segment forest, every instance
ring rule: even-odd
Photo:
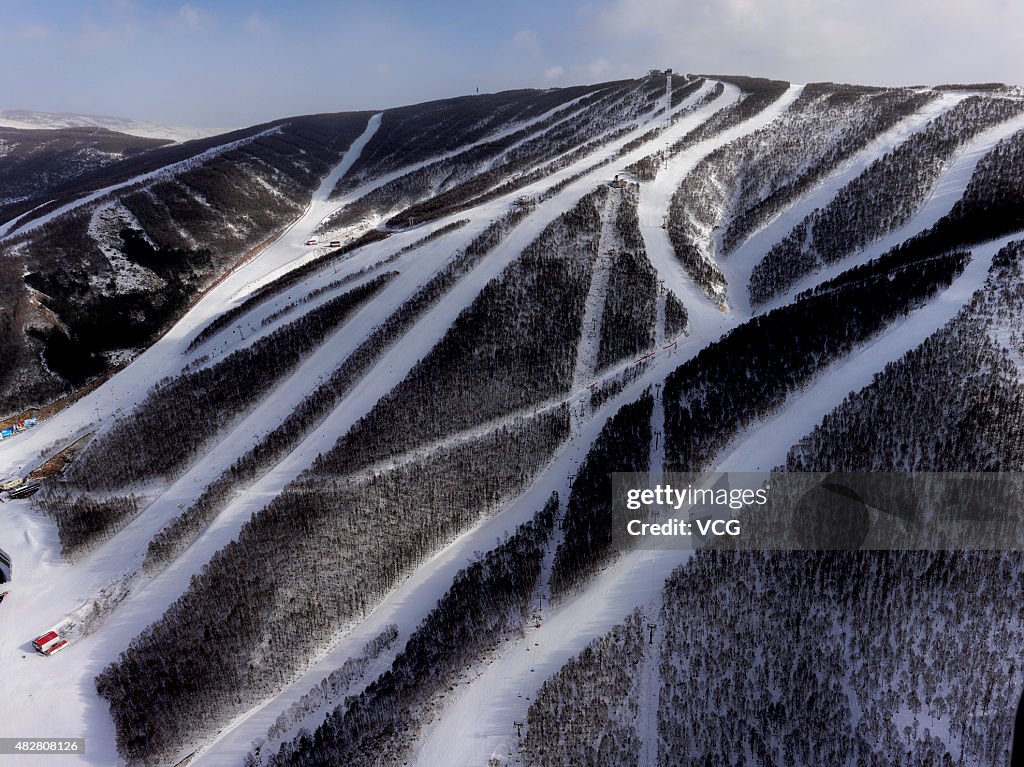
[[[702,159],[682,182],[669,201],[668,230],[676,255],[707,296],[713,299],[724,297],[725,279],[715,260],[738,247],[749,233],[806,191],[875,136],[892,126],[902,117],[919,109],[936,95],[908,90],[860,89],[823,83],[807,85],[793,104],[766,127],[731,142]]]
[[[756,317],[706,347],[668,376],[664,386],[666,469],[672,471],[702,470],[709,459],[742,427],[763,416],[782,403],[791,391],[890,323],[903,316],[954,279],[967,263],[968,255],[962,251],[922,256],[908,263],[898,251],[870,263],[850,275],[822,285],[797,302]]]
[[[760,305],[787,289],[819,266],[841,260],[875,240],[905,224],[931,194],[940,174],[959,150],[979,133],[1020,113],[1024,106],[1021,101],[983,96],[970,96],[929,123],[891,151],[878,159],[837,193],[831,202],[810,214],[764,256],[751,275],[749,289],[752,305]]]
[[[542,121],[460,151],[451,156],[443,156],[421,168],[415,168],[371,190],[332,215],[320,228],[324,231],[377,216],[388,217],[387,226],[398,228],[425,222],[472,207],[482,196],[489,199],[514,191],[546,175],[530,167],[548,164],[551,158],[580,148],[635,111],[638,88],[632,81],[599,88]]]
[[[186,350],[191,351],[200,346],[237,319],[271,298],[300,283],[311,275],[343,259],[362,246],[385,239],[388,235],[378,230],[370,230],[345,245],[313,258],[290,270],[281,276],[257,288],[241,302],[216,316],[196,334],[190,342]]]
[[[518,749],[524,763],[533,767],[562,767],[566,765],[591,765],[595,767],[616,767],[639,764],[642,753],[642,744],[636,729],[639,711],[638,698],[638,671],[644,657],[647,634],[642,612],[637,608],[607,634],[593,640],[581,653],[567,662],[556,674],[544,681],[527,713],[525,733]],[[500,762],[494,767],[506,767]]]
[[[0,406],[9,409],[43,404],[110,370],[115,353],[143,348],[153,342],[202,292],[248,252],[275,234],[300,213],[321,180],[365,127],[368,113],[342,113],[295,118],[261,132],[244,132],[222,151],[201,159],[180,158],[181,147],[158,148],[140,156],[139,161],[169,153],[184,164],[169,172],[111,192],[88,204],[58,216],[26,234],[2,244],[4,257],[16,260],[23,268],[25,290],[48,311],[36,314],[14,338],[29,353],[21,356],[22,374],[9,377],[0,395]],[[127,234],[97,241],[91,229],[94,218],[108,205],[121,205],[130,221]],[[119,281],[124,259],[141,268],[146,280]]]
[[[157,571],[178,555],[201,534],[243,485],[254,482],[257,477],[286,455],[325,417],[412,325],[441,300],[453,286],[496,246],[509,231],[533,210],[529,207],[517,207],[490,223],[462,251],[457,253],[378,326],[371,331],[363,342],[273,430],[260,440],[205,488],[195,502],[161,529],[149,543],[143,567],[150,572]]]
[[[612,472],[647,472],[650,468],[651,440],[651,415],[654,402],[652,395],[648,392],[636,401],[623,406],[607,423],[594,443],[573,480],[564,520],[562,524],[563,538],[555,554],[551,578],[552,597],[558,598],[593,574],[609,555],[612,541]]]
[[[422,727],[422,719],[433,697],[445,691],[480,655],[511,636],[522,635],[531,611],[531,600],[540,574],[545,546],[551,534],[558,506],[557,494],[527,523],[519,527],[515,534],[457,574],[447,592],[412,635],[388,671],[360,693],[333,710],[312,734],[300,736],[269,757],[267,767],[308,767],[344,764],[349,767],[370,767],[381,764],[401,764],[409,754],[413,735]]]
[[[297,366],[305,355],[314,349],[384,287],[396,272],[378,276],[310,311],[245,348],[239,349],[214,365],[189,372],[158,384],[141,404],[98,436],[71,466],[66,479],[70,486],[90,490],[108,490],[124,487],[152,477],[169,477],[183,466],[225,426],[254,405],[258,398]],[[179,439],[167,439],[171,435],[180,435]]]
[[[550,224],[500,275],[486,284],[469,307],[462,311],[438,343],[416,364],[405,379],[379,400],[339,443],[331,470],[345,474],[373,460],[399,454],[422,444],[522,410],[569,392],[587,295],[601,227],[598,205],[610,191],[603,185]]]
[[[647,257],[637,214],[638,191],[634,184],[622,190],[622,198],[614,224],[623,247],[613,255],[601,319],[600,336],[596,369],[600,371],[624,359],[633,357],[654,345],[657,297],[658,291],[657,276]]]
[[[563,407],[533,419],[520,419],[486,434],[385,471],[350,477],[332,472],[332,454],[299,477],[244,525],[237,539],[216,554],[178,600],[157,621],[132,640],[128,648],[96,678],[98,692],[109,704],[123,758],[157,765],[165,762],[287,683],[342,628],[367,614],[418,562],[521,491],[568,434],[568,409]]]

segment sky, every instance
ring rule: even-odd
[[[0,108],[112,115],[172,124],[228,129],[295,114],[381,108],[471,93],[526,87],[545,88],[638,76],[649,69],[671,67],[680,72],[751,74],[804,82],[822,80],[885,85],[999,81],[1024,84],[1024,1],[1012,0],[609,0],[586,2],[551,0],[374,0],[292,0],[273,2],[143,0],[0,0]]]

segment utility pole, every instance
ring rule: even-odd
[[[654,632],[656,628],[656,624],[652,623],[647,623],[647,627],[649,631],[649,644],[653,646],[653,638]]]

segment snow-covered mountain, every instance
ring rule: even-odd
[[[171,126],[128,118],[70,113],[54,113],[25,110],[0,110],[0,127],[23,129],[44,130],[91,127],[103,128],[112,131],[145,138],[161,139],[178,143],[208,137],[225,131],[183,126]]]
[[[292,117],[183,145],[150,146],[24,195],[0,231],[1,401],[12,423],[36,414],[39,423],[0,441],[0,473],[40,482],[37,494],[2,505],[0,547],[14,566],[0,609],[3,735],[86,737],[86,764],[349,765],[1004,764],[1023,683],[1024,621],[1015,605],[1024,563],[1016,553],[780,553],[615,549],[610,529],[614,471],[1018,471],[1024,463],[1021,296],[1024,292],[1024,94],[1002,85],[884,88],[664,72],[597,85],[463,97],[381,111]],[[30,640],[54,629],[69,643],[51,658],[32,652]],[[20,174],[2,152],[0,173]]]

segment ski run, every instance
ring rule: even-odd
[[[0,514],[0,539],[19,570],[0,612],[0,662],[7,670],[0,713],[9,731],[25,737],[84,736],[89,747],[81,763],[119,765],[107,702],[96,695],[94,679],[146,627],[158,620],[216,553],[237,537],[243,525],[404,380],[487,284],[503,273],[548,225],[596,187],[658,148],[669,146],[741,98],[740,88],[726,82],[718,98],[706,100],[716,83],[709,81],[665,114],[653,110],[601,148],[512,193],[371,243],[262,302],[191,350],[189,344],[219,313],[241,304],[261,287],[326,251],[304,244],[333,212],[368,192],[430,163],[555,118],[555,127],[572,122],[583,96],[457,149],[375,177],[339,198],[329,198],[338,181],[350,171],[383,123],[378,112],[319,186],[305,211],[261,251],[222,278],[160,339],[105,383],[37,427],[0,446],[2,476],[24,473],[69,443],[99,431],[141,402],[154,382],[224,358],[331,299],[330,285],[347,277],[350,290],[389,270],[398,275],[357,310],[268,392],[213,438],[174,480],[147,487],[145,507],[128,525],[73,566],[62,560],[55,525],[24,501],[6,502]],[[602,213],[602,227],[568,393],[532,409],[572,406],[572,434],[519,495],[419,563],[361,622],[324,641],[308,665],[279,692],[246,711],[191,754],[190,765],[239,764],[278,717],[389,625],[397,626],[398,638],[347,691],[356,693],[383,672],[467,563],[527,522],[555,491],[565,507],[571,480],[609,419],[648,390],[659,392],[666,375],[752,316],[745,287],[759,258],[810,212],[825,205],[872,162],[965,98],[962,92],[945,93],[883,133],[756,232],[720,264],[730,286],[727,312],[706,298],[676,256],[663,224],[672,194],[699,162],[717,149],[773,123],[804,91],[796,84],[762,110],[670,157],[653,180],[639,186],[638,219],[645,249],[659,281],[655,343],[642,365],[628,359],[598,373],[597,356],[611,262],[608,252],[621,246],[614,225],[623,194],[612,188]],[[523,721],[540,684],[637,606],[654,622],[665,578],[690,555],[687,551],[635,551],[615,558],[568,600],[542,607],[543,621],[499,646],[487,663],[473,667],[444,699],[439,715],[418,734],[409,764],[480,766],[517,750],[513,721]],[[521,196],[540,198],[537,207],[392,342],[322,421],[229,503],[190,547],[154,576],[141,574],[148,541],[254,444],[272,431],[389,317]],[[718,455],[715,468],[766,472],[783,462],[786,452],[846,397],[949,321],[983,283],[994,254],[1016,235],[971,248],[972,260],[951,286],[823,370],[768,417],[744,430]],[[788,303],[800,292],[881,254],[934,224],[962,195],[978,162],[998,141],[1024,129],[1023,116],[977,134],[943,169],[930,196],[908,222],[842,262],[809,276],[763,310]],[[658,634],[642,662],[643,765],[656,765]],[[32,638],[102,607],[109,612],[97,629],[52,658],[32,652]],[[87,195],[23,226],[8,221],[6,237],[15,236],[119,189],[179,172],[202,155]],[[389,466],[485,434],[511,422],[518,412],[396,457]],[[689,333],[674,340],[665,335],[665,294],[679,297],[688,312]],[[652,468],[664,464],[665,412],[656,395],[652,427]],[[636,373],[600,406],[586,407],[592,384],[611,382],[628,371]],[[468,224],[405,253],[402,249],[459,218]],[[307,715],[301,724],[312,731],[329,711],[325,706]],[[668,125],[653,139],[627,148],[653,128]],[[203,153],[220,153],[275,129]],[[323,297],[296,305],[296,300],[322,287]],[[671,105],[671,78],[659,108]],[[543,565],[546,580],[554,548],[552,544]]]

